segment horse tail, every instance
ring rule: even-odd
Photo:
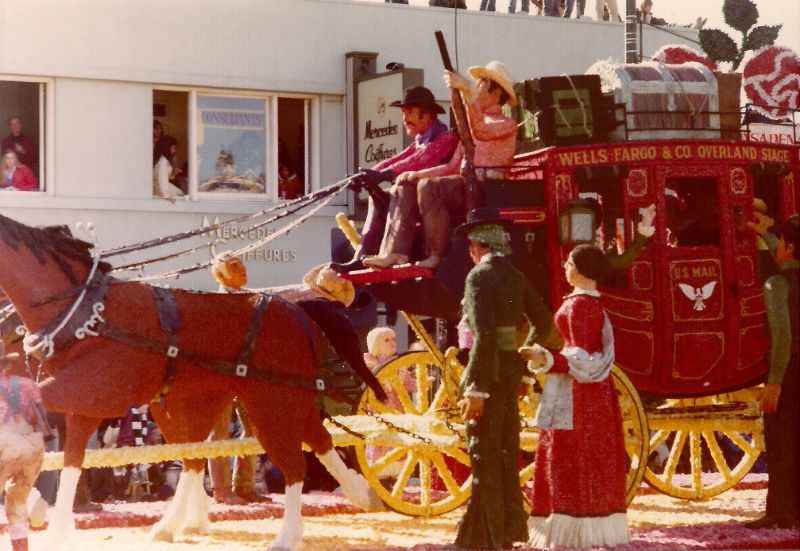
[[[349,319],[341,311],[341,306],[330,300],[317,298],[297,301],[297,305],[316,323],[330,342],[336,352],[367,385],[382,402],[386,399],[386,393],[371,370],[365,364],[359,338]]]

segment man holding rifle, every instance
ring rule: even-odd
[[[398,190],[410,185],[417,189],[414,200],[424,227],[428,257],[416,264],[422,268],[436,269],[450,246],[452,216],[460,217],[483,202],[483,186],[487,180],[504,179],[515,154],[516,122],[502,114],[502,107],[505,103],[516,104],[512,77],[507,67],[502,62],[492,61],[485,66],[470,67],[469,73],[474,79],[474,85],[458,73],[446,69],[444,77],[446,85],[463,96],[469,133],[474,144],[474,157],[471,147],[460,147],[447,163],[424,170],[409,171],[397,178],[395,186]],[[407,262],[413,238],[414,209],[406,208],[392,213],[380,255],[366,260],[365,264],[378,269]]]
[[[332,263],[331,267],[338,272],[347,272],[363,268],[362,261],[364,257],[378,253],[387,223],[390,196],[378,186],[382,181],[392,181],[410,171],[417,171],[438,165],[450,158],[458,143],[458,137],[445,124],[438,120],[438,114],[444,113],[444,109],[436,103],[432,92],[425,87],[417,86],[405,90],[403,100],[391,102],[391,106],[401,108],[403,121],[406,133],[415,140],[405,149],[395,156],[380,162],[371,169],[363,170],[352,178],[355,189],[365,188],[369,194],[368,211],[360,245],[357,249],[352,260],[344,264]],[[392,211],[405,209],[408,203],[402,195],[410,191],[415,193],[415,189],[394,187],[391,194]],[[398,229],[409,234],[413,240],[413,222],[410,226]],[[396,232],[398,227],[390,225]]]

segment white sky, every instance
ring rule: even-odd
[[[654,0],[653,14],[673,24],[688,24],[694,22],[699,15],[708,19],[705,28],[714,28],[725,30],[738,43],[742,34],[726,26],[722,12],[723,0]],[[784,24],[776,43],[792,49],[800,55],[800,0],[755,0],[759,13],[758,25],[769,25]],[[508,12],[508,0],[496,0],[497,12]],[[595,0],[586,0],[586,14],[591,16],[594,12]],[[481,0],[466,0],[468,8],[477,10]],[[428,6],[428,0],[408,0],[411,5]],[[621,10],[625,10],[626,0],[617,0]],[[517,0],[518,11],[522,0]],[[636,0],[637,7],[641,0]],[[382,2],[384,0],[367,0]]]

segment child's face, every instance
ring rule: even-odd
[[[281,178],[286,178],[290,175],[288,167],[282,165],[279,169],[279,174]]]
[[[395,355],[397,347],[396,344],[396,337],[394,334],[390,334],[384,336],[381,340],[382,349],[386,355]]]

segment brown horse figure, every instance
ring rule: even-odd
[[[366,510],[380,507],[379,499],[361,476],[348,469],[332,447],[332,439],[320,420],[316,384],[318,361],[316,329],[298,308],[282,300],[259,294],[218,294],[166,289],[107,276],[110,267],[91,254],[91,245],[58,232],[30,227],[0,215],[0,288],[13,303],[27,328],[26,347],[40,354],[48,377],[40,384],[46,409],[66,413],[65,463],[50,529],[56,535],[51,541],[63,540],[62,532],[72,527],[72,504],[87,441],[101,419],[122,416],[132,404],[152,402],[151,410],[168,443],[205,441],[215,420],[234,396],[238,396],[252,420],[258,440],[287,480],[284,521],[271,549],[295,549],[302,538],[300,502],[305,466],[301,443],[306,443],[339,482],[348,497]],[[170,506],[151,532],[154,539],[171,540],[176,533],[208,530],[208,500],[201,481],[205,460],[185,460],[183,473]]]

